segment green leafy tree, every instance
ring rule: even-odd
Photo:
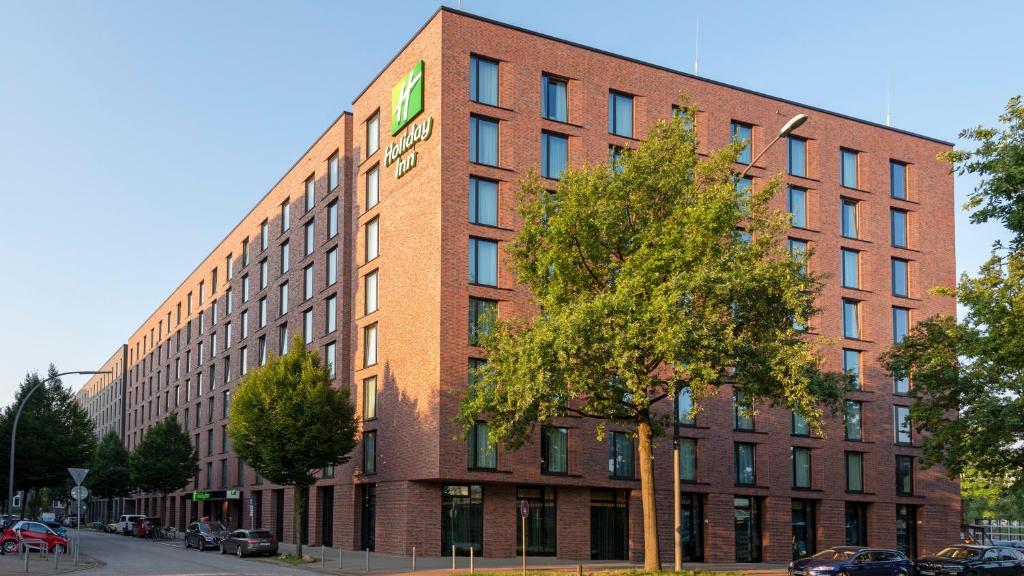
[[[536,424],[571,414],[596,419],[600,439],[606,424],[628,425],[637,439],[644,526],[645,570],[660,570],[651,440],[664,432],[671,416],[671,401],[686,386],[697,406],[726,383],[754,403],[783,404],[819,425],[823,403],[834,407],[842,393],[843,377],[821,372],[816,342],[795,327],[805,325],[816,312],[815,299],[821,288],[820,277],[806,271],[803,256],[793,257],[786,248],[787,215],[770,209],[768,203],[779,187],[775,179],[754,192],[739,191],[733,167],[743,144],[712,152],[706,159],[698,155],[695,134],[684,117],[658,124],[636,150],[625,150],[616,170],[604,165],[566,170],[553,194],[533,174],[523,181],[517,210],[523,222],[509,251],[519,280],[529,288],[539,312],[531,318],[491,319],[480,337],[489,361],[477,372],[460,409],[460,420],[467,428],[481,415],[487,418],[489,440],[514,450],[530,439]]]
[[[129,454],[129,466],[131,483],[141,491],[158,493],[165,498],[167,494],[185,488],[199,472],[199,459],[198,448],[194,447],[186,431],[178,421],[176,412],[172,412],[168,416],[154,424],[145,431],[137,446]]]
[[[346,463],[357,442],[355,410],[346,387],[332,387],[328,370],[322,365],[316,352],[307,350],[301,338],[296,335],[288,353],[281,357],[270,356],[265,365],[250,372],[244,377],[234,394],[228,427],[234,450],[240,458],[265,478],[279,485],[294,487],[294,518],[296,553],[302,555],[302,517],[307,505],[308,488],[316,482],[318,473],[326,467]]]
[[[1024,488],[1024,446],[1019,439],[1024,422],[1024,270],[1024,107],[1019,96],[1010,100],[997,128],[978,127],[963,131],[960,136],[979,143],[974,151],[956,151],[942,155],[958,173],[979,175],[980,181],[966,205],[974,222],[998,221],[1012,234],[1008,249],[997,243],[991,256],[974,276],[962,275],[957,287],[935,287],[933,293],[956,298],[963,312],[960,320],[950,316],[938,315],[919,322],[901,344],[895,345],[883,357],[883,365],[897,377],[910,377],[916,400],[910,411],[914,426],[923,433],[924,465],[942,464],[951,475],[968,475],[976,485],[979,478],[988,486],[1013,491]]]
[[[95,452],[86,482],[92,495],[108,500],[107,505],[106,517],[110,518],[113,512],[111,507],[115,498],[127,497],[134,493],[134,485],[131,478],[130,457],[119,436],[115,431],[109,431],[100,441]]]

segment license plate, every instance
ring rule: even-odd
[[[919,574],[923,576],[933,576],[937,573],[933,570],[919,570]]]
[[[793,570],[792,574],[795,576],[803,576],[804,574],[804,570],[800,569],[795,569],[797,570]]]

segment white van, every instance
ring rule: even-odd
[[[118,521],[115,525],[115,532],[125,535],[129,535],[133,533],[134,523],[145,518],[145,515],[133,514],[121,515]]]

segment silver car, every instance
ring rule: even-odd
[[[220,553],[225,554],[235,553],[239,558],[253,554],[277,555],[278,543],[269,530],[263,529],[240,529],[234,531],[220,543]]]

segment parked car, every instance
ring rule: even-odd
[[[278,550],[278,543],[269,530],[263,529],[241,529],[233,532],[220,543],[220,553],[225,554],[235,554],[240,558],[247,555],[256,554],[276,555]]]
[[[62,525],[69,528],[73,528],[77,527],[78,519],[74,516],[68,516],[62,521]]]
[[[116,521],[112,521],[107,523],[103,525],[103,530],[108,533],[115,533],[117,529],[116,525]]]
[[[822,576],[826,575],[847,576],[910,576],[914,574],[914,565],[906,556],[896,550],[867,548],[852,546],[842,546],[827,549],[810,557],[791,562],[789,566],[789,576]]]
[[[123,535],[128,535],[132,533],[134,527],[134,523],[145,518],[145,515],[132,514],[127,515],[121,515],[115,526],[115,532],[119,533]]]
[[[163,526],[159,517],[146,517],[134,523],[133,535],[137,537],[144,538],[149,537],[151,538],[156,536],[156,530]]]
[[[97,520],[92,522],[88,526],[89,528],[95,530],[105,530],[106,524],[102,521]]]
[[[945,548],[936,554],[922,557],[916,561],[917,575],[922,576],[956,575],[971,576],[1021,576],[1024,572],[1024,554],[1014,549],[1008,547],[964,544]]]
[[[66,529],[59,523],[55,521],[43,521],[41,522],[62,537],[66,538],[67,536]]]
[[[218,548],[221,542],[228,536],[228,532],[224,526],[218,521],[210,522],[194,522],[190,523],[185,532],[185,548],[195,548],[200,551],[204,551],[208,548]]]
[[[1024,549],[1024,541],[1014,540],[996,540],[992,541],[992,546],[1006,547],[1013,548],[1019,550]]]
[[[45,542],[49,551],[54,552],[66,552],[68,544],[66,538],[59,535],[42,522],[24,520],[15,522],[10,528],[5,529],[0,537],[0,545],[6,553],[17,552],[19,543],[22,539],[29,540],[41,540]]]

